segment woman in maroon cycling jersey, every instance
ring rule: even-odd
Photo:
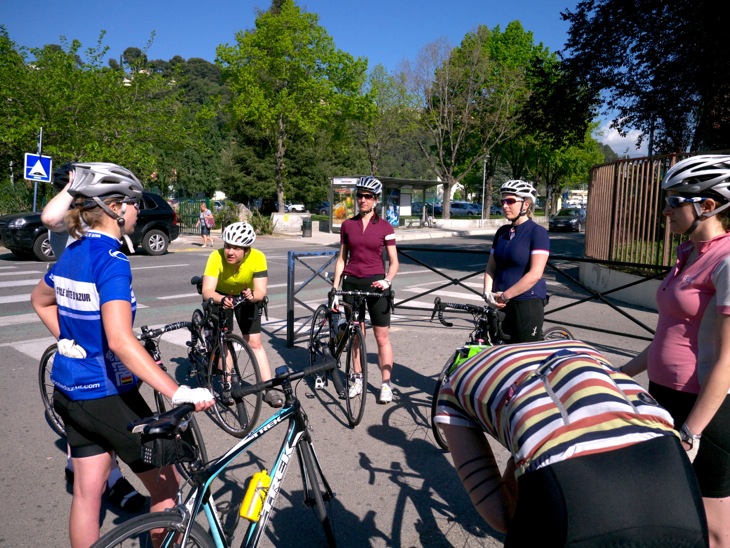
[[[393,227],[376,213],[375,208],[382,190],[382,185],[378,178],[367,176],[359,179],[356,188],[357,201],[359,213],[354,217],[345,221],[342,225],[340,233],[340,251],[336,264],[333,284],[336,289],[342,281],[342,290],[380,291],[384,293],[384,297],[367,299],[367,305],[378,348],[378,364],[383,378],[378,402],[384,404],[392,401],[392,390],[390,384],[393,365],[393,352],[389,337],[390,309],[387,294],[398,271],[399,265],[395,244],[395,235]],[[355,382],[351,387],[349,397],[355,397],[364,390],[363,379],[356,377]],[[388,255],[388,269],[386,274],[382,256],[384,246]],[[338,304],[335,299],[333,309],[338,311]]]

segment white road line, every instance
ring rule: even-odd
[[[172,265],[151,266],[137,267],[132,267],[131,270],[133,271],[142,270],[155,269],[168,268],[172,268],[185,267],[190,265],[188,264],[174,264]]]
[[[3,297],[0,297],[0,304],[19,302],[30,302],[30,294],[25,294],[21,295]]]
[[[8,316],[0,318],[0,327],[6,327],[4,326],[23,324],[29,323],[40,322],[39,317],[34,313],[28,313],[26,314],[21,314],[12,316]]]
[[[38,284],[40,278],[32,280],[20,280],[5,282],[0,282],[0,288],[8,287],[27,286],[34,286]]]
[[[22,353],[38,361],[39,361],[48,346],[57,342],[53,336],[31,341],[25,341],[10,343],[0,344],[0,346],[9,346]]]
[[[174,295],[165,296],[161,297],[157,297],[158,300],[168,300],[182,298],[199,297],[199,294],[196,292],[192,293],[190,293]]]
[[[431,294],[434,296],[438,296],[442,298],[448,297],[451,298],[461,298],[469,300],[483,301],[482,296],[465,292],[443,291],[438,291]],[[427,291],[422,288],[413,287],[409,288],[401,289],[400,291],[411,293],[421,293]]]
[[[11,272],[0,272],[0,276],[7,276],[26,275],[33,274],[40,275],[44,274],[44,272],[38,271],[15,271]]]
[[[18,267],[14,266],[0,266],[0,270],[6,270],[15,269]]]

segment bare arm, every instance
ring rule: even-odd
[[[388,271],[386,277],[392,282],[399,270],[399,262],[398,257],[397,250],[395,245],[391,246],[386,246],[388,256],[389,266]]]
[[[494,276],[496,272],[496,263],[494,258],[493,253],[490,252],[489,257],[485,271],[484,279],[483,292],[485,293],[492,292],[493,283],[494,281]]]
[[[267,296],[268,277],[262,277],[256,278],[256,276],[253,280],[253,288],[245,290],[243,294],[249,302],[260,302]]]
[[[651,345],[649,345],[641,352],[621,367],[622,372],[629,376],[633,377],[643,372],[647,369],[648,361],[648,353]]]
[[[217,293],[216,289],[218,282],[218,278],[211,276],[203,276],[202,296],[204,300],[214,299],[213,300],[215,303],[220,304],[222,300],[223,296]]]
[[[333,283],[333,287],[337,288],[340,287],[341,277],[343,272],[346,265],[347,253],[347,246],[341,243],[338,257],[335,265],[335,269]]]
[[[34,289],[31,295],[31,304],[39,317],[43,323],[55,338],[58,339],[60,335],[60,326],[58,318],[58,309],[56,301],[54,289],[47,285],[44,279],[41,280]]]
[[[532,254],[530,258],[530,267],[527,273],[524,274],[520,280],[511,287],[502,292],[503,297],[508,300],[518,296],[528,291],[542,278],[548,259],[548,254]]]
[[[62,232],[66,230],[65,217],[74,198],[67,192],[72,183],[69,183],[55,196],[51,199],[43,209],[41,216],[41,220],[45,227],[52,232]]]
[[[514,477],[514,462],[510,459],[503,474],[501,474],[490,445],[483,431],[466,427],[441,424],[448,443],[456,471],[476,509],[489,525],[499,532],[507,532],[516,507],[517,499],[517,484]]]
[[[716,337],[717,341],[717,359],[707,379],[703,384],[693,408],[686,421],[687,426],[693,434],[701,434],[712,419],[721,405],[725,400],[730,389],[730,315],[719,315]],[[683,425],[675,425],[678,429]]]
[[[132,330],[132,310],[129,301],[115,300],[103,304],[101,308],[102,321],[110,350],[118,357],[131,372],[153,388],[169,398],[173,397],[178,388],[178,384],[154,362],[142,345],[136,338]]]

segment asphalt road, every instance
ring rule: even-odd
[[[502,537],[490,529],[474,511],[447,457],[433,442],[429,423],[431,394],[438,371],[454,349],[467,338],[466,322],[459,318],[451,329],[429,320],[434,295],[460,302],[479,302],[479,298],[459,284],[481,291],[480,276],[468,277],[484,267],[490,236],[407,242],[395,286],[399,301],[409,299],[409,307],[397,308],[391,332],[395,354],[394,403],[383,407],[376,403],[380,380],[373,336],[367,338],[370,368],[368,400],[363,421],[355,430],[347,427],[340,401],[329,390],[315,391],[304,381],[297,388],[310,420],[315,445],[325,473],[338,496],[332,506],[338,542],[343,546],[502,546]],[[3,467],[0,506],[0,546],[65,545],[67,537],[67,521],[71,497],[64,476],[65,444],[45,423],[39,397],[37,373],[40,354],[53,340],[32,312],[27,296],[46,270],[43,263],[16,260],[0,249],[0,361],[3,381],[0,385],[0,456]],[[170,253],[161,257],[131,256],[135,290],[140,305],[135,325],[157,325],[187,319],[200,301],[189,281],[192,275],[201,274],[208,252],[188,241],[173,242]],[[286,345],[288,251],[316,253],[336,248],[305,238],[260,238],[256,245],[267,254],[270,277],[269,319],[264,328],[268,355],[273,368],[284,363],[297,370],[307,364],[306,343],[299,337],[292,348]],[[596,345],[618,365],[643,348],[646,342],[595,331],[594,327],[629,333],[634,329],[624,317],[602,304],[588,302],[561,312],[558,320],[571,323],[574,336]],[[291,467],[264,543],[273,546],[320,546],[324,541],[313,514],[303,507],[298,467]],[[266,435],[216,486],[216,497],[235,508],[226,521],[233,528],[245,479],[272,461],[285,431],[277,429]],[[298,290],[293,315],[301,334],[307,333],[308,309],[325,300],[326,284],[317,280]],[[548,309],[576,301],[587,294],[552,271],[545,274],[553,296]],[[185,333],[175,332],[162,337],[163,358],[173,372],[186,366]],[[210,456],[221,454],[235,442],[204,416],[198,416]],[[583,234],[551,235],[554,254],[581,256]],[[105,506],[101,519],[104,532],[130,516]],[[650,326],[655,323],[655,314],[627,307],[628,312]],[[297,287],[312,274],[300,263],[296,271]],[[233,531],[235,544],[240,543],[244,523]],[[307,262],[315,269],[325,260],[315,256]],[[578,266],[565,262],[566,271],[576,274]],[[499,460],[503,463],[507,454],[497,447]]]

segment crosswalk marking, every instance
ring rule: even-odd
[[[4,297],[0,297],[0,304],[8,303],[21,302],[30,302],[30,294],[24,294],[22,295],[17,295]]]
[[[17,280],[6,282],[0,282],[0,288],[10,287],[25,286],[33,286],[38,285],[39,279],[34,279],[30,280]]]
[[[31,274],[36,275],[40,275],[44,274],[44,272],[38,271],[16,271],[18,270],[11,272],[0,272],[0,276],[10,276],[29,275]]]

